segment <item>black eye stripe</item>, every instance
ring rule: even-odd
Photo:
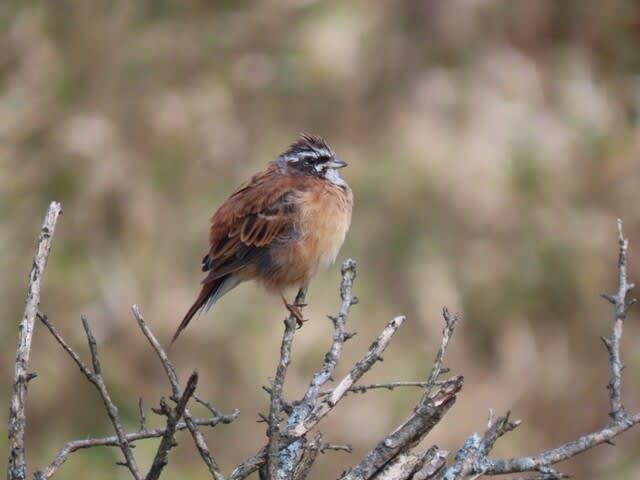
[[[323,163],[329,161],[331,157],[324,155],[317,156],[319,155],[312,153],[309,154],[302,157],[302,159],[310,163],[316,164],[319,163]]]

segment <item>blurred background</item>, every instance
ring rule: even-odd
[[[342,172],[356,194],[352,227],[335,267],[317,276],[308,294],[307,323],[297,334],[286,394],[298,399],[329,345],[332,326],[325,316],[338,310],[339,265],[347,255],[359,261],[355,292],[362,302],[353,309],[347,329],[360,333],[348,344],[338,372],[342,376],[392,316],[405,313],[409,320],[365,382],[425,378],[440,340],[442,306],[463,314],[446,363],[467,381],[456,406],[426,441],[455,451],[470,433],[484,429],[488,409],[511,410],[525,425],[498,442],[493,457],[529,454],[552,447],[606,424],[608,364],[599,336],[610,332],[612,309],[598,294],[616,289],[616,217],[622,217],[631,245],[630,279],[640,281],[640,7],[637,2],[584,0],[314,1],[93,0],[52,2],[5,0],[0,3],[0,243],[0,410],[5,420],[17,334],[35,242],[48,202],[58,199],[64,206],[44,283],[41,308],[86,359],[88,355],[79,318],[85,312],[96,332],[108,384],[129,428],[136,429],[138,396],[150,407],[170,391],[162,371],[131,315],[130,306],[137,302],[157,336],[166,343],[199,290],[199,262],[207,247],[208,218],[235,187],[278,155],[301,131],[321,134],[350,166]],[[201,372],[200,394],[225,411],[242,410],[237,422],[206,432],[212,449],[225,472],[263,445],[265,426],[255,421],[269,406],[261,387],[275,371],[284,315],[280,300],[251,285],[242,285],[191,324],[170,352],[184,380],[193,368]],[[30,470],[48,463],[67,440],[111,433],[100,398],[46,331],[37,325],[31,363],[39,377],[29,385],[28,456]],[[320,457],[313,479],[335,478],[408,415],[421,392],[405,390],[349,396],[321,428],[328,442],[353,444],[354,454],[332,453]],[[639,479],[638,430],[561,466],[562,471],[586,479]],[[74,454],[57,478],[90,473],[93,479],[128,478],[115,449],[95,449]],[[640,409],[640,328],[636,309],[627,320],[623,344],[625,405],[634,412]],[[165,474],[166,478],[209,478],[189,437],[183,433]],[[156,441],[138,443],[137,453],[145,467],[150,462]],[[6,466],[6,435],[0,435],[0,470]]]

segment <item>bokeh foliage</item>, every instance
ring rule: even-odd
[[[138,394],[149,404],[168,391],[163,375],[134,323],[128,306],[138,302],[157,335],[167,340],[198,290],[200,258],[206,246],[208,216],[235,186],[275,156],[302,131],[322,134],[350,165],[344,172],[356,197],[353,226],[341,254],[360,262],[356,291],[361,300],[349,323],[360,334],[349,344],[345,360],[358,358],[372,336],[393,314],[406,313],[410,320],[370,379],[378,381],[423,376],[437,343],[443,304],[465,315],[447,364],[467,378],[462,398],[432,440],[453,449],[473,430],[483,429],[487,408],[512,409],[526,424],[500,444],[496,455],[526,454],[568,440],[605,422],[607,361],[598,337],[609,329],[610,310],[597,294],[615,288],[615,217],[622,217],[631,243],[631,280],[640,281],[640,126],[640,9],[637,2],[621,0],[342,1],[64,0],[5,0],[0,3],[0,303],[0,384],[10,385],[16,335],[36,233],[49,200],[61,200],[65,206],[44,284],[42,309],[85,354],[78,315],[86,313],[97,331],[109,385],[130,427],[136,427]],[[268,405],[260,386],[273,373],[284,313],[278,300],[246,284],[230,294],[188,330],[171,352],[183,374],[198,368],[204,395],[222,409],[241,408],[240,420],[207,435],[225,471],[263,444],[264,426],[253,421]],[[32,365],[40,377],[29,385],[29,455],[32,467],[48,462],[66,439],[108,433],[109,425],[98,398],[47,334],[37,330]],[[353,396],[323,430],[332,442],[353,443],[358,457],[404,416],[420,393],[407,391]],[[337,308],[338,267],[319,275],[309,292],[308,324],[298,333],[289,394],[300,393],[329,341],[330,323],[323,317]],[[637,433],[622,438],[615,449],[601,447],[564,468],[582,478],[638,478]],[[640,330],[635,312],[629,319],[622,351],[626,360],[625,399],[630,408],[640,408]],[[116,450],[95,450],[78,454],[61,470],[60,479],[90,472],[93,479],[114,479]],[[187,437],[172,455],[167,478],[207,478]],[[322,457],[316,478],[333,478],[351,462],[345,455]],[[144,459],[155,447],[145,442],[136,450]],[[7,411],[7,394],[2,394],[0,411]]]

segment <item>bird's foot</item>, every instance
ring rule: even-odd
[[[295,317],[298,329],[302,327],[302,325],[308,320],[303,318],[302,309],[308,305],[305,303],[298,303],[297,301],[292,304],[288,303],[284,296],[285,295],[280,294],[282,301],[286,308],[289,312],[291,316]]]
[[[290,314],[295,317],[298,329],[302,327],[302,325],[308,320],[304,318],[301,309],[307,304],[290,304],[285,302],[285,305]]]

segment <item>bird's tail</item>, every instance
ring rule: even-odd
[[[202,309],[206,311],[225,293],[229,291],[239,283],[234,278],[233,274],[229,274],[204,283],[199,295],[193,304],[187,312],[171,340],[171,344],[174,343],[182,331],[189,323],[195,314]]]

